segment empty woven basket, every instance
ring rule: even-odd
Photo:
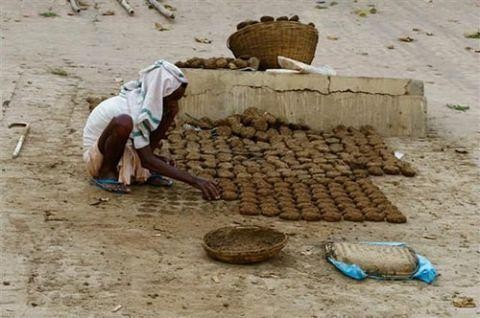
[[[243,28],[232,34],[227,41],[227,46],[237,58],[243,55],[254,56],[260,59],[260,69],[275,68],[279,68],[277,60],[277,56],[284,56],[309,64],[311,63],[314,57],[318,39],[318,32],[315,27],[292,21],[272,21],[253,24]]]

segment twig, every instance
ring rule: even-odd
[[[117,0],[121,5],[128,13],[129,15],[133,15],[134,14],[134,10],[133,9],[130,5],[127,0]]]
[[[160,13],[166,17],[171,19],[175,19],[175,14],[166,8],[166,7],[155,0],[148,0],[149,3]]]
[[[77,0],[69,0],[70,5],[73,11],[78,14],[80,12],[80,8],[78,3]]]

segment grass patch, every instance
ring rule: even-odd
[[[369,5],[369,7],[365,9],[356,9],[353,13],[360,17],[366,17],[370,14],[377,14],[378,12],[378,11],[374,5]]]
[[[480,31],[475,31],[477,32],[469,33],[465,34],[466,39],[467,38],[476,39],[480,39]]]
[[[354,12],[357,16],[362,17],[367,17],[368,13],[368,11],[367,10],[357,9]]]
[[[446,106],[451,109],[458,111],[460,111],[464,112],[470,109],[470,107],[468,106],[457,104],[447,104]]]
[[[39,14],[40,16],[45,17],[57,17],[58,15],[58,14],[52,11],[45,11],[47,12],[43,12]]]
[[[68,73],[64,70],[60,68],[51,68],[50,71],[50,73],[55,75],[62,76],[68,76]]]

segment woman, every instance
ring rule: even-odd
[[[172,124],[178,111],[178,100],[183,96],[188,82],[181,70],[174,65],[164,60],[158,60],[152,65],[140,72],[139,80],[129,82],[123,85],[119,95],[108,99],[99,104],[90,114],[85,126],[83,135],[84,155],[88,173],[93,177],[92,182],[103,190],[119,193],[127,193],[131,190],[127,187],[134,181],[140,183],[146,183],[157,186],[171,185],[172,181],[163,176],[184,182],[201,190],[204,197],[209,200],[219,199],[220,195],[218,188],[213,182],[193,176],[188,173],[175,168],[173,161],[155,155],[154,151],[165,136],[167,131]]]

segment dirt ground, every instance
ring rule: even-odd
[[[139,0],[130,0],[137,14],[129,18],[115,0],[83,0],[89,7],[78,16],[69,16],[70,8],[64,0],[2,0],[0,5],[1,33],[1,89],[3,108],[0,118],[0,183],[1,207],[0,316],[5,317],[471,317],[480,315],[479,168],[479,76],[480,67],[479,40],[465,38],[464,33],[477,31],[480,6],[478,1],[429,0],[371,1],[340,1],[332,7],[329,0],[319,10],[313,1],[261,1],[213,0],[197,1],[171,0],[177,10],[177,19],[171,24]],[[222,202],[204,203],[196,192],[178,184],[171,190],[137,187],[132,195],[119,196],[102,192],[89,185],[82,161],[81,136],[88,109],[85,97],[115,93],[121,81],[134,78],[138,70],[160,57],[174,61],[194,56],[230,55],[224,41],[240,20],[247,18],[257,18],[264,14],[279,16],[297,14],[306,22],[313,21],[321,32],[315,63],[331,65],[342,75],[402,77],[424,80],[428,102],[429,137],[421,139],[393,138],[387,140],[393,148],[402,151],[419,172],[416,178],[382,177],[374,180],[408,217],[407,224],[369,223],[288,222],[260,217],[244,217],[231,211],[231,206]],[[342,276],[322,258],[321,243],[329,239],[404,241],[431,260],[441,274],[432,286],[416,281],[355,281]],[[252,266],[236,266],[219,263],[207,258],[200,245],[202,236],[209,230],[229,224],[263,224],[287,232],[291,239],[283,252],[270,262]],[[10,155],[20,131],[7,128],[8,123],[19,120],[31,122],[31,132],[19,158],[12,160]],[[455,308],[451,300],[458,295],[474,297],[477,308]],[[367,8],[367,4],[375,4],[378,12],[363,18],[351,13],[358,8]],[[446,108],[447,103],[469,105],[469,111],[460,112]],[[171,30],[161,32],[155,29],[154,22],[171,26]],[[194,42],[195,36],[212,39],[211,45]],[[397,41],[405,34],[416,40],[409,43]],[[43,17],[38,14],[52,10],[58,17]],[[114,10],[114,16],[102,16],[106,10]],[[66,71],[66,76],[58,75],[57,68]],[[338,41],[328,40],[326,36],[338,36]],[[97,205],[99,198],[110,199]]]

